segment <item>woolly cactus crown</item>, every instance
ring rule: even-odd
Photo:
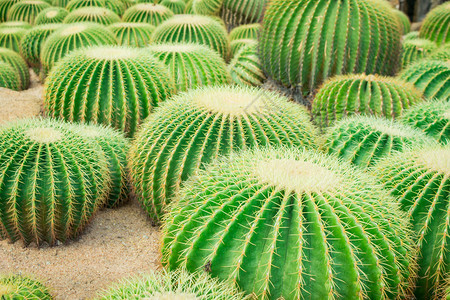
[[[35,25],[49,24],[52,23],[62,23],[64,19],[68,14],[68,12],[66,9],[58,7],[51,7],[41,11],[37,16],[35,21]]]

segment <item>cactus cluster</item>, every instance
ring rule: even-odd
[[[259,86],[263,84],[266,78],[264,73],[262,69],[261,63],[257,51],[257,45],[249,45],[251,46],[246,46],[237,53],[229,64],[228,69],[233,83],[240,85]]]
[[[184,0],[163,0],[159,3],[162,5],[168,8],[175,14],[184,14],[186,8],[186,4]]]
[[[422,59],[422,58],[427,57],[438,48],[435,43],[431,41],[424,39],[413,39],[411,40],[407,40],[403,41],[402,46],[402,68],[406,67],[412,63]]]
[[[66,6],[67,10],[72,11],[73,11],[80,8],[87,7],[99,7],[106,8],[112,11],[116,14],[120,16],[125,12],[126,8],[125,4],[120,0],[72,0]]]
[[[258,23],[254,24],[250,24],[242,25],[233,29],[230,33],[229,36],[230,41],[238,40],[243,39],[251,39],[258,40],[260,36],[262,29],[262,25]]]
[[[0,47],[7,48],[12,50],[18,53],[20,52],[20,42],[23,36],[27,33],[27,29],[19,28],[21,27],[3,27],[5,28],[0,28]]]
[[[423,22],[420,31],[420,37],[428,39],[435,42],[440,45],[450,42],[450,3],[447,2],[438,6],[429,12]]]
[[[265,9],[267,5],[270,1],[268,0],[223,0],[221,11],[221,16],[228,28],[230,30],[241,25],[257,23],[261,22],[264,14]]]
[[[126,10],[123,16],[123,21],[127,22],[148,23],[154,26],[158,26],[163,22],[173,17],[174,13],[170,9],[165,6],[157,4],[149,3],[140,3],[131,7]]]
[[[35,20],[35,25],[40,25],[54,23],[62,23],[69,12],[65,9],[60,7],[51,7],[41,11],[37,16]]]
[[[64,19],[64,23],[92,22],[107,25],[113,24],[121,21],[120,17],[112,11],[106,8],[100,7],[81,7],[83,8],[76,9],[69,13]]]
[[[17,71],[9,64],[5,62],[1,61],[0,62],[0,87],[6,88],[14,90],[20,90],[20,84],[21,84]]]
[[[108,27],[115,35],[118,41],[119,46],[120,45],[138,47],[145,47],[150,43],[152,35],[155,29],[155,26],[145,23],[130,23],[122,22],[112,24]]]
[[[22,57],[17,53],[9,49],[5,48],[0,48],[0,61],[9,64],[13,69],[18,74],[19,82],[18,90],[24,90],[28,88],[30,83],[30,76],[28,67],[26,63]]]
[[[15,4],[8,10],[7,17],[7,21],[22,21],[27,22],[33,25],[36,17],[41,11],[50,7],[52,7],[47,2],[38,0],[21,0]]]
[[[36,280],[26,277],[19,275],[10,275],[8,276],[0,276],[0,299],[10,300],[33,299],[45,300],[49,300],[53,299],[48,289],[43,284]]]

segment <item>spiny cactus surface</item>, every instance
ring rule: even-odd
[[[407,40],[403,41],[402,46],[402,68],[406,67],[412,63],[420,60],[425,57],[428,57],[433,51],[437,49],[437,47],[435,43],[431,41],[424,39],[415,39],[411,40]]]
[[[224,2],[224,0],[193,0],[192,3],[192,9],[194,13],[194,14],[205,15],[218,15],[221,9]]]
[[[221,11],[221,17],[225,22],[229,30],[230,30],[241,25],[257,23],[261,22],[264,14],[265,9],[267,5],[270,1],[268,0],[223,0],[223,3]]]
[[[119,44],[120,45],[138,47],[145,47],[150,43],[152,35],[155,29],[155,26],[145,23],[129,23],[123,22],[111,24],[108,28],[115,34]]]
[[[23,36],[27,33],[27,29],[20,28],[18,27],[7,27],[5,28],[0,28],[0,47],[7,48],[12,50],[18,53],[20,52],[20,42]]]
[[[18,2],[11,7],[8,11],[7,16],[7,21],[22,21],[27,22],[33,25],[36,17],[41,11],[45,9],[50,7],[50,4],[44,1],[36,0],[23,0]]]
[[[123,16],[123,21],[127,22],[148,23],[154,26],[158,26],[159,25],[166,20],[171,18],[175,15],[170,9],[165,6],[157,4],[149,3],[141,3],[135,5],[131,7],[126,10]]]
[[[450,43],[440,47],[428,55],[427,59],[434,60],[449,61],[450,59]]]
[[[249,46],[246,46],[237,53],[229,64],[228,69],[231,76],[232,82],[239,85],[260,86],[263,84],[266,78],[264,73],[262,69],[261,63],[258,54],[257,45],[253,45]]]
[[[403,12],[397,9],[393,9],[394,13],[398,20],[399,21],[403,36],[409,33],[410,32],[411,24],[409,19],[407,15]]]
[[[11,7],[16,3],[22,0],[0,0],[0,22],[4,22],[7,21],[7,13],[10,8]]]
[[[0,62],[0,87],[11,89],[16,91],[20,90],[20,86],[21,82],[20,81],[18,72],[8,63],[1,61]]]
[[[53,299],[48,289],[43,284],[36,280],[26,277],[19,275],[10,275],[8,276],[0,276],[0,298],[6,300],[36,299],[43,300],[49,300]]]
[[[64,19],[68,14],[69,13],[66,9],[59,7],[51,7],[46,9],[45,9],[38,14],[35,21],[35,25],[49,24],[52,23],[62,23]]]
[[[164,6],[165,6],[171,10],[174,14],[184,14],[186,8],[186,4],[184,0],[164,0],[159,3]]]
[[[66,6],[67,10],[72,11],[73,11],[79,8],[88,7],[101,7],[109,9],[119,16],[123,15],[126,9],[126,5],[120,0],[72,0]]]
[[[437,43],[437,45],[441,45],[450,42],[450,3],[447,2],[436,7],[427,14],[421,26],[420,33],[420,37],[428,39]]]
[[[30,83],[30,76],[28,67],[25,61],[18,53],[6,48],[0,48],[0,61],[10,64],[18,75],[19,79],[19,85],[18,90],[24,90],[28,88]]]
[[[249,39],[258,40],[260,36],[262,29],[262,25],[258,23],[254,24],[250,24],[242,25],[233,29],[230,33],[229,35],[230,41],[244,39]]]
[[[21,21],[9,21],[0,24],[0,28],[18,28],[25,29],[27,30],[32,28],[31,24],[27,22]]]
[[[67,15],[64,19],[64,23],[92,22],[107,25],[113,24],[121,21],[120,17],[112,11],[106,8],[98,7],[83,7],[74,10]]]
[[[242,49],[247,46],[253,46],[257,47],[258,45],[258,41],[253,39],[239,39],[231,41],[230,45],[231,55],[233,57]]]
[[[411,32],[407,33],[409,34],[404,35],[402,39],[403,39],[403,41],[415,39],[421,38],[419,36],[419,32],[417,31],[413,31]]]

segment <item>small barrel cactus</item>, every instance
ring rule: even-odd
[[[115,23],[110,25],[109,28],[115,35],[118,41],[119,45],[131,46],[136,47],[145,47],[150,43],[152,34],[156,28],[154,26],[146,23],[120,23]]]
[[[51,7],[46,9],[45,9],[38,14],[35,20],[35,25],[49,24],[52,23],[62,23],[64,19],[68,14],[69,13],[66,9],[59,7]]]
[[[99,46],[82,49],[72,54],[57,65],[47,79],[44,95],[44,107],[51,116],[75,122],[84,122],[108,125],[125,132],[132,137],[140,123],[150,114],[151,110],[174,93],[174,85],[162,63],[152,55],[142,49],[119,46]]]
[[[242,300],[247,299],[238,290],[229,284],[217,280],[212,278],[203,272],[193,274],[183,270],[178,270],[170,272],[164,271],[151,273],[138,278],[129,279],[102,293],[96,300],[127,300],[131,299],[174,300],[192,300],[196,299],[215,300]]]
[[[253,39],[239,39],[231,41],[230,45],[231,55],[233,57],[243,48],[247,46],[258,46],[258,41]]]
[[[34,242],[39,245],[46,242],[53,246],[57,241],[63,242],[78,235],[88,223],[93,216],[104,203],[109,181],[108,168],[105,155],[99,146],[85,138],[74,130],[73,125],[51,120],[32,119],[18,121],[5,126],[0,129],[0,164],[2,168],[0,180],[0,236],[11,241],[21,240],[27,245]]]
[[[117,41],[113,33],[108,29],[106,27],[99,24],[91,23],[72,23],[64,26],[54,32],[50,35],[48,37],[44,43],[41,50],[41,58],[40,58],[43,69],[43,75],[47,75],[55,64],[62,58],[72,51],[80,48],[98,45],[116,45]]]
[[[407,15],[403,12],[397,9],[394,9],[393,11],[398,20],[398,23],[399,21],[402,32],[402,34],[405,35],[409,33],[410,32],[411,24],[409,19]]]
[[[446,45],[445,45],[438,48],[427,56],[427,59],[431,60],[435,60],[450,61],[450,44]]]
[[[424,39],[414,39],[410,40],[406,40],[402,42],[402,68],[406,67],[410,64],[430,55],[433,51],[437,49],[437,47],[435,43],[431,41]]]
[[[128,22],[147,23],[156,26],[160,25],[164,21],[173,17],[174,13],[170,9],[165,6],[157,4],[149,3],[142,3],[134,5],[126,10],[123,16],[123,21]]]
[[[0,28],[0,47],[7,48],[12,50],[18,53],[20,52],[20,42],[22,38],[27,32],[29,30],[17,27],[10,27],[12,28],[5,27],[7,28]]]
[[[444,145],[450,142],[450,102],[446,100],[441,100],[439,101],[434,101],[426,102],[416,105],[409,110],[405,111],[401,119],[402,122],[423,131],[428,135]]]
[[[203,86],[214,85],[221,85],[230,83],[230,79],[225,62],[221,56],[216,52],[205,46],[196,44],[160,44],[153,45],[148,48],[150,52],[163,61],[168,68],[171,77],[176,86],[178,91],[185,91]]]
[[[20,81],[18,72],[9,64],[5,62],[1,61],[0,62],[0,87],[5,88],[6,88],[18,91],[20,88],[21,83]]]
[[[17,73],[19,77],[19,85],[18,90],[24,90],[28,88],[30,83],[30,76],[28,67],[25,61],[18,53],[6,48],[0,48],[0,61],[10,64]]]
[[[126,5],[120,0],[72,0],[66,6],[67,10],[72,11],[73,11],[80,8],[87,7],[101,7],[106,8],[112,11],[116,14],[120,16],[124,13],[126,9]]]
[[[266,78],[262,70],[261,62],[257,53],[257,45],[247,46],[240,50],[234,57],[230,63],[228,67],[229,72],[231,76],[232,82],[239,85],[260,86],[263,84]]]
[[[325,136],[325,141],[322,148],[325,153],[335,155],[346,161],[348,161],[359,167],[365,168],[373,166],[378,160],[397,152],[406,150],[413,147],[428,145],[433,144],[433,140],[422,132],[397,122],[383,118],[367,116],[353,116],[342,120],[336,123],[333,127],[329,128]]]
[[[223,3],[221,11],[221,17],[225,22],[229,30],[230,30],[241,25],[257,23],[261,22],[263,17],[266,6],[270,1],[268,0],[223,0]]]
[[[450,2],[447,2],[436,7],[428,13],[422,24],[420,31],[420,37],[428,39],[432,41],[436,42],[437,45],[441,45],[450,42]]]
[[[263,25],[263,30],[260,41],[260,55],[266,75],[271,79],[285,86],[306,97],[313,93],[326,79],[335,75],[354,73],[389,75],[394,75],[399,67],[401,44],[401,30],[392,9],[386,5],[385,1],[371,0],[338,1],[334,0],[274,0],[269,2],[265,15]]]
[[[32,27],[28,22],[20,21],[11,21],[9,22],[5,22],[0,24],[0,28],[4,29],[5,28],[19,28],[28,30],[32,28]]]
[[[191,271],[206,269],[215,277],[237,283],[241,289],[263,299],[408,299],[409,284],[415,277],[413,247],[406,221],[397,204],[371,177],[332,157],[313,151],[281,148],[249,150],[215,162],[184,185],[166,218],[163,229],[162,264],[170,269],[184,267]]]
[[[7,13],[10,8],[11,7],[18,2],[22,0],[0,0],[0,22],[3,22],[7,21]]]
[[[184,0],[163,0],[159,3],[162,5],[168,8],[175,14],[184,14],[186,8],[186,4]]]
[[[100,23],[98,24],[108,25],[119,22],[121,21],[120,17],[112,11],[106,8],[98,7],[85,7],[74,10],[67,15],[64,20],[64,23],[68,24],[69,23],[89,22]]]
[[[44,1],[36,0],[22,0],[11,7],[8,11],[7,17],[8,21],[22,21],[27,22],[33,25],[36,17],[41,11],[45,9],[50,7],[50,4]]]
[[[446,146],[434,147],[423,149],[416,149],[394,155],[379,162],[373,169],[373,174],[379,177],[384,186],[398,201],[402,209],[406,212],[416,234],[416,240],[419,250],[418,266],[419,264],[417,287],[415,293],[416,299],[437,299],[435,294],[444,282],[450,271],[450,247],[449,242],[450,216],[450,145]]]
[[[262,25],[258,23],[254,24],[250,24],[242,25],[233,29],[230,33],[229,36],[230,41],[238,40],[243,39],[249,39],[258,40],[260,36],[262,29]]]
[[[403,36],[403,41],[417,39],[421,38],[419,36],[419,32],[417,31],[413,31]]]
[[[392,119],[401,115],[404,110],[417,103],[423,101],[422,94],[410,84],[394,78],[372,75],[365,75],[343,75],[332,78],[325,83],[318,92],[315,97],[312,106],[312,112],[316,123],[322,127],[330,126],[333,122],[341,119],[347,116],[356,114],[382,116]]]
[[[310,120],[307,110],[301,106],[290,102],[285,98],[264,90],[234,86],[224,86],[220,87],[205,87],[176,96],[156,110],[141,127],[140,132],[131,147],[129,163],[132,183],[136,195],[152,219],[156,222],[160,220],[168,204],[183,182],[200,168],[220,155],[225,155],[239,149],[267,145],[290,145],[294,147],[315,147],[316,139],[316,131]]]
[[[70,1],[71,0],[51,0],[52,7],[53,6],[65,8]]]
[[[192,10],[194,14],[205,15],[218,15],[222,7],[224,0],[193,0],[192,5]]]
[[[225,59],[227,59],[229,54],[229,43],[226,30],[224,26],[214,19],[208,16],[194,15],[177,15],[166,21],[157,27],[153,35],[153,43],[196,43],[205,45],[216,51]]]
[[[43,284],[36,280],[26,277],[18,275],[11,275],[9,276],[0,276],[0,299],[8,300],[33,299],[45,300],[49,300],[53,299],[48,289]]]
[[[450,100],[450,60],[445,61],[431,60],[423,60],[410,65],[398,76],[402,79],[414,85],[419,90],[423,92],[424,96],[430,99],[437,99]]]

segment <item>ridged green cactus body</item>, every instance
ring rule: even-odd
[[[18,53],[20,52],[20,42],[23,36],[27,33],[27,29],[20,28],[16,28],[10,27],[12,28],[5,27],[7,28],[0,28],[0,47],[7,48],[12,50]]]
[[[247,46],[240,50],[234,57],[230,63],[228,67],[231,78],[234,83],[240,85],[259,86],[263,84],[266,78],[262,68],[260,60],[258,54],[257,45]]]
[[[192,5],[192,9],[194,13],[194,14],[205,15],[218,15],[222,7],[224,0],[193,0]]]
[[[448,2],[438,6],[429,12],[423,22],[420,31],[420,37],[428,39],[435,42],[438,45],[444,44],[450,42],[450,4]]]
[[[164,6],[165,6],[171,10],[174,14],[184,14],[186,8],[186,4],[184,0],[164,0],[159,3]]]
[[[286,99],[264,90],[234,86],[224,87],[205,87],[182,94],[167,102],[152,114],[142,126],[133,144],[129,161],[131,177],[136,196],[154,221],[159,221],[167,206],[183,182],[206,164],[221,155],[226,155],[237,149],[262,146],[286,144],[295,147],[315,147],[316,131],[305,108],[290,102]]]
[[[265,9],[267,4],[271,1],[267,0],[223,0],[223,3],[221,11],[221,17],[225,22],[229,30],[230,30],[241,25],[248,24],[258,23],[262,21]]]
[[[30,76],[28,67],[25,61],[18,53],[6,48],[0,48],[0,61],[10,64],[17,73],[19,75],[19,79],[20,83],[18,89],[20,90],[24,90],[28,88],[30,83]]]
[[[430,55],[433,51],[437,49],[437,47],[435,43],[431,41],[424,39],[414,39],[412,40],[407,40],[402,43],[402,68],[406,67],[410,64]]]
[[[398,79],[373,75],[341,75],[328,80],[321,88],[315,96],[312,106],[312,112],[316,123],[322,127],[330,126],[334,121],[342,119],[347,116],[356,114],[382,116],[391,119],[399,117],[404,110],[419,102],[423,101],[422,94],[411,85]]]
[[[22,240],[26,245],[34,242],[39,245],[46,242],[52,245],[58,241],[63,242],[78,235],[88,223],[93,216],[104,203],[109,181],[109,176],[106,158],[100,147],[77,133],[72,126],[58,121],[46,120],[23,120],[2,127],[0,131],[0,164],[2,168],[0,179],[0,235],[12,241]]]
[[[399,22],[402,30],[402,34],[405,35],[409,33],[410,32],[411,24],[409,19],[407,15],[403,12],[397,9],[394,9],[393,11]]]
[[[323,154],[303,149],[263,149],[243,152],[213,163],[184,186],[166,219],[163,229],[162,264],[171,269],[185,267],[191,271],[206,268],[215,277],[237,283],[246,293],[255,293],[258,299],[406,299],[409,282],[414,279],[412,245],[405,219],[394,200],[372,178],[346,164]]]
[[[106,8],[112,11],[116,14],[120,16],[124,13],[126,9],[125,5],[122,1],[118,0],[71,0],[67,5],[66,7],[68,11],[73,11],[80,8],[87,7],[99,7]]]
[[[388,156],[393,153],[406,150],[412,147],[423,146],[433,144],[433,140],[420,131],[408,126],[382,118],[362,116],[355,116],[338,121],[333,127],[329,128],[326,134],[324,144],[322,148],[325,153],[335,155],[346,161],[348,161],[359,167],[366,168],[374,165],[380,159]]]
[[[450,44],[442,46],[434,51],[428,55],[427,59],[431,60],[435,60],[450,61]]]
[[[197,299],[218,300],[242,300],[246,299],[239,291],[232,286],[212,278],[203,272],[192,274],[183,270],[179,270],[170,272],[164,271],[152,273],[138,278],[129,279],[119,284],[102,294],[97,300],[110,300],[147,299],[170,300],[193,300]]]
[[[0,87],[11,89],[16,91],[20,90],[20,84],[21,84],[18,73],[17,72],[11,65],[5,62],[1,61],[0,62]]]
[[[401,119],[402,122],[423,131],[424,132],[442,144],[446,144],[450,142],[450,102],[445,100],[439,101],[431,101],[416,105],[409,110],[405,112]]]
[[[239,40],[234,40],[230,42],[231,56],[233,57],[242,49],[247,46],[252,46],[257,47],[258,45],[258,41],[253,39],[237,39]]]
[[[10,8],[11,7],[16,3],[22,0],[0,0],[0,22],[4,22],[7,21],[7,13]]]
[[[120,17],[112,11],[108,9],[100,7],[84,7],[75,10],[71,12],[65,17],[64,22],[66,24],[70,23],[89,22],[100,23],[98,24],[108,25],[119,22],[121,21]]]
[[[168,8],[162,5],[150,3],[141,3],[135,5],[131,7],[126,10],[123,16],[123,21],[127,22],[148,23],[154,26],[158,26],[163,22],[173,17],[174,13]]]
[[[45,9],[38,14],[35,21],[35,25],[39,25],[55,23],[62,23],[64,19],[68,14],[69,13],[66,9],[59,7],[53,7]]]
[[[19,28],[28,30],[32,28],[32,27],[28,22],[20,21],[8,21],[10,22],[5,22],[0,24],[0,28],[4,29],[5,28]]]
[[[392,9],[385,5],[384,1],[368,0],[274,0],[269,2],[265,15],[263,25],[263,30],[260,41],[261,59],[267,76],[273,80],[289,88],[298,89],[304,97],[314,92],[326,79],[335,75],[355,73],[394,75],[398,69],[401,45],[401,30]]]
[[[108,27],[115,35],[119,43],[119,45],[123,45],[137,47],[145,47],[150,43],[152,35],[155,29],[155,26],[145,23],[114,23]]]
[[[445,61],[431,60],[422,60],[411,65],[403,71],[399,76],[401,79],[414,85],[419,90],[423,92],[424,96],[430,99],[437,99],[450,100],[450,60]]]
[[[174,85],[165,69],[164,65],[153,56],[142,49],[123,47],[98,46],[77,51],[59,63],[48,77],[44,94],[44,106],[47,112],[53,117],[61,118],[73,122],[84,122],[108,125],[125,132],[130,136],[134,134],[138,126],[150,113],[152,109],[171,96],[174,92]]]
[[[52,6],[55,6],[65,8],[70,1],[71,0],[51,0]]]
[[[41,283],[33,279],[25,277],[18,275],[12,275],[10,276],[0,276],[0,298],[6,300],[34,299],[45,300],[49,300],[53,299],[48,289]]]
[[[262,29],[262,25],[258,23],[254,24],[250,24],[242,25],[233,29],[230,33],[229,36],[230,41],[238,40],[243,39],[249,39],[258,40],[260,36]]]
[[[230,83],[230,79],[225,62],[221,56],[216,52],[205,46],[196,44],[160,44],[158,45],[153,45],[148,48],[150,52],[160,59],[168,67],[169,73],[173,81],[176,85],[178,91],[185,91],[203,86],[214,85],[222,85]]]
[[[413,31],[403,36],[403,41],[417,39],[421,38],[419,36],[419,32],[417,31]]]
[[[196,43],[205,45],[216,51],[225,59],[227,59],[229,54],[229,43],[225,27],[213,18],[207,16],[195,15],[177,15],[166,21],[156,28],[153,37],[153,43]]]
[[[43,74],[47,75],[56,63],[62,58],[72,51],[81,48],[98,45],[116,45],[117,41],[113,33],[104,26],[93,23],[72,23],[64,26],[52,33],[43,44],[41,52],[41,62],[43,69]]]
[[[13,5],[8,11],[7,18],[8,21],[24,21],[29,23],[33,25],[36,17],[41,11],[45,9],[50,7],[50,4],[44,1],[36,0],[23,0]]]
[[[422,150],[414,150],[392,156],[382,161],[374,167],[373,171],[391,194],[396,197],[402,209],[406,212],[416,234],[416,242],[420,250],[418,261],[419,269],[418,273],[419,277],[415,294],[416,299],[436,299],[436,293],[450,272],[450,248],[449,244],[450,218],[450,146],[445,147],[434,147]]]

